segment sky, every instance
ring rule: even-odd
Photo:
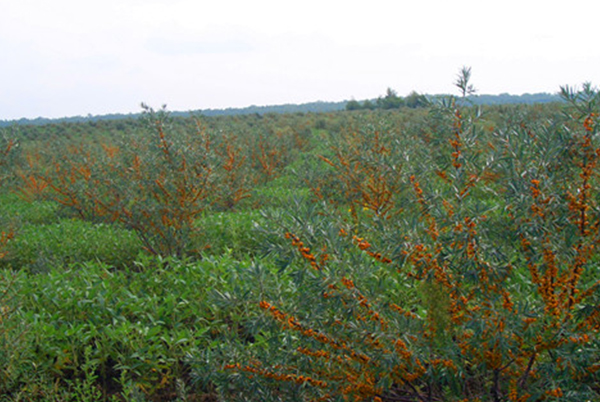
[[[585,82],[600,84],[600,51],[597,26],[600,4],[597,0],[507,0],[501,1],[439,0],[317,0],[290,1],[252,0],[0,0],[0,120],[43,117],[51,118],[139,112],[141,101],[157,108],[166,103],[168,110],[177,111],[329,101],[372,99],[384,94],[388,86],[402,96],[414,91],[430,94],[457,93],[454,82],[462,66],[472,67],[472,83],[480,94],[557,92],[562,85],[578,86]]]

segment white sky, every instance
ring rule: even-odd
[[[166,103],[169,110],[187,110],[326,101],[373,98],[383,94],[388,86],[404,96],[413,90],[423,93],[456,93],[453,83],[461,66],[472,66],[472,82],[481,94],[557,92],[562,84],[577,85],[587,81],[600,84],[600,55],[598,23],[600,4],[598,0],[541,1],[517,0],[492,1],[446,0],[318,0],[289,1],[281,0],[0,0],[0,119],[73,116],[77,115],[138,112],[140,101],[156,107]]]

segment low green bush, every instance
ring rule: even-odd
[[[97,395],[99,391],[107,401],[111,395],[120,397],[135,395],[153,400],[174,400],[183,389],[196,394],[210,394],[210,387],[191,381],[189,357],[200,355],[210,347],[214,349],[221,340],[244,332],[237,317],[247,313],[241,305],[223,295],[234,294],[230,288],[244,284],[250,286],[251,281],[244,280],[254,268],[252,261],[238,262],[227,256],[193,262],[145,256],[130,269],[116,270],[105,264],[96,262],[53,268],[43,275],[19,271],[10,291],[20,295],[10,321],[20,325],[19,353],[15,354],[8,344],[0,344],[3,362],[11,362],[10,370],[4,365],[0,391],[7,400],[77,400],[76,395]],[[3,279],[11,277],[10,271],[3,270]]]
[[[140,241],[134,233],[113,225],[101,224],[95,224],[75,219],[70,219],[44,225],[34,224],[25,224],[16,231],[15,236],[7,245],[7,255],[0,263],[5,266],[9,265],[15,269],[25,269],[35,272],[47,271],[56,266],[65,266],[72,263],[98,260],[110,265],[121,267],[132,263],[138,254],[143,250]]]
[[[267,223],[259,211],[253,210],[248,211],[230,212],[218,212],[206,213],[199,219],[195,222],[195,226],[199,227],[198,234],[195,245],[198,252],[203,252],[209,255],[218,256],[222,254],[230,253],[239,258],[250,255],[258,255],[265,248],[261,246],[261,238],[264,237],[259,229]]]
[[[5,220],[15,225],[26,224],[50,224],[59,221],[59,204],[51,201],[27,201],[23,199],[18,195],[14,193],[4,193],[0,195],[0,215]]]

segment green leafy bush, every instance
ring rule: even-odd
[[[75,219],[69,219],[46,225],[25,224],[19,229],[16,237],[7,245],[7,255],[1,264],[12,266],[16,269],[25,269],[35,272],[45,272],[53,268],[86,261],[101,261],[112,266],[123,267],[131,264],[142,250],[140,242],[134,233],[113,225],[95,224]]]
[[[12,323],[20,323],[25,330],[19,340],[23,353],[0,356],[11,364],[3,366],[3,375],[10,370],[11,377],[3,376],[5,394],[23,400],[48,400],[60,393],[76,396],[102,393],[104,399],[111,395],[138,393],[153,400],[173,400],[183,385],[192,392],[209,393],[210,389],[195,385],[191,382],[189,359],[190,353],[203,350],[230,334],[233,322],[229,315],[236,313],[214,304],[213,288],[237,275],[230,272],[234,261],[225,257],[195,263],[170,259],[148,258],[138,261],[132,269],[115,270],[102,263],[77,264],[66,268],[55,268],[44,274],[27,274],[23,271],[16,277],[12,289],[13,294],[19,294],[19,308],[14,311]],[[237,272],[245,270],[249,263],[238,263]],[[55,395],[50,395],[47,385],[53,383]]]
[[[31,202],[24,200],[14,193],[6,193],[0,195],[0,213],[6,220],[11,221],[13,225],[28,224],[48,224],[55,223],[59,218],[59,204],[49,201],[37,201]]]

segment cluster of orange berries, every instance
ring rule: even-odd
[[[441,170],[436,170],[435,173],[441,178],[445,181],[447,182],[451,182],[451,181],[448,177],[445,171]]]
[[[323,344],[327,344],[337,350],[348,350],[353,357],[359,357],[361,360],[363,355],[357,354],[348,347],[345,342],[339,342],[311,328],[307,328],[298,322],[298,321],[295,317],[286,314],[282,312],[274,306],[265,301],[261,301],[259,305],[263,309],[268,311],[273,316],[275,320],[281,323],[284,328],[291,329],[299,332],[306,337],[312,338]]]
[[[550,390],[546,391],[545,394],[551,397],[562,397],[563,395],[563,393],[560,387]]]
[[[527,393],[523,394],[524,395],[519,396],[518,387],[515,385],[510,387],[508,395],[509,400],[515,402],[523,402],[527,401],[530,397],[531,395]]]
[[[235,369],[263,376],[263,377],[280,381],[293,382],[298,385],[302,385],[306,383],[321,388],[325,388],[328,386],[327,382],[315,379],[309,376],[290,374],[285,374],[277,373],[264,369],[248,365],[243,366],[240,363],[230,364],[224,366],[225,371]]]
[[[298,346],[297,351],[304,355],[315,358],[321,358],[343,366],[349,371],[342,371],[347,378],[345,383],[349,385],[338,390],[344,395],[354,395],[355,401],[361,401],[378,395],[372,375],[368,371],[349,369],[348,362],[353,361],[359,363],[364,369],[370,364],[371,358],[365,354],[356,352],[344,342],[339,342],[302,325],[293,317],[283,313],[266,301],[262,301],[259,306],[268,311],[283,327],[299,331],[304,336],[311,337],[320,342],[330,346],[335,350],[343,350],[343,355],[335,356],[325,350],[313,350]],[[291,374],[281,374],[249,365],[245,366],[237,363],[225,366],[225,369],[234,369],[260,375],[275,380],[293,382],[299,385],[307,384],[315,387],[326,388],[331,386],[327,382],[306,376]],[[316,372],[318,376],[334,379],[338,378],[331,374]],[[355,284],[350,280],[343,280],[350,289]]]
[[[394,303],[391,303],[390,306],[391,308],[407,318],[415,319],[418,318],[413,312],[406,310]]]
[[[462,165],[459,161],[459,159],[462,153],[460,148],[462,144],[460,140],[459,132],[458,131],[455,133],[455,137],[454,139],[450,139],[450,144],[454,150],[451,155],[452,155],[453,159],[452,166],[453,164],[454,168],[458,169],[462,167]]]
[[[305,355],[313,357],[323,358],[327,360],[331,359],[330,358],[330,353],[326,351],[322,350],[313,351],[309,349],[301,347],[297,347],[297,351]]]
[[[540,182],[540,180],[536,179],[532,179],[530,189],[534,198],[538,198],[540,196],[541,192],[539,188]]]
[[[301,254],[303,258],[309,261],[310,265],[316,270],[321,270],[321,267],[317,261],[317,258],[311,252],[310,248],[304,245],[300,238],[292,233],[286,232],[284,238],[292,240],[292,245],[296,247]],[[320,260],[324,262],[329,258],[325,253]]]
[[[437,358],[430,361],[430,364],[435,367],[441,366],[445,368],[450,369],[456,372],[457,368],[453,361],[446,359]]]
[[[418,203],[421,205],[424,217],[428,224],[428,229],[427,231],[433,241],[437,241],[439,236],[439,232],[436,221],[433,216],[429,214],[426,201],[420,184],[416,179],[414,175],[411,175],[409,179],[413,186],[414,191],[416,195]],[[452,215],[454,211],[448,213]],[[450,210],[446,210],[451,211],[451,205]]]
[[[344,286],[349,290],[354,290],[353,297],[358,301],[360,306],[365,309],[367,314],[366,316],[360,315],[356,315],[356,318],[361,321],[376,321],[380,324],[382,329],[387,328],[387,323],[384,319],[379,313],[372,309],[371,305],[368,300],[361,292],[356,289],[354,282],[350,279],[344,277],[341,281]]]
[[[397,339],[394,343],[394,347],[397,354],[401,356],[404,360],[408,360],[412,356],[412,352],[408,350],[406,343],[402,340],[401,339]]]
[[[425,200],[423,196],[423,191],[420,186],[420,184],[416,179],[415,175],[411,175],[409,179],[412,185],[417,196],[418,201],[421,205],[425,205]]]
[[[445,265],[441,265],[439,260],[434,255],[424,244],[415,244],[411,254],[407,250],[403,250],[403,254],[409,257],[410,261],[420,272],[414,273],[410,272],[406,273],[408,277],[420,280],[424,279],[429,272],[433,271],[434,279],[440,284],[449,289],[453,289],[453,281],[454,279],[452,273],[447,270]],[[438,253],[441,246],[437,245],[435,252]]]
[[[594,121],[594,117],[596,117],[599,115],[596,113],[590,113],[586,118],[584,121],[583,125],[585,130],[588,132],[592,132],[593,130]]]
[[[347,289],[351,289],[350,290],[355,288],[354,282],[352,280],[345,277],[344,276],[341,280],[341,281]]]
[[[371,248],[371,244],[362,238],[356,237],[358,236],[353,236],[353,241],[355,241],[360,250],[364,251],[370,256],[376,260],[385,263],[392,263],[392,260],[390,258],[384,257],[381,253],[377,252],[373,252],[367,249]]]

